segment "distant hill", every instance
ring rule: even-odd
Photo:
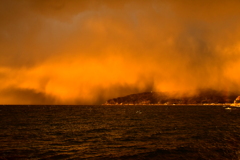
[[[123,97],[119,97],[107,100],[104,104],[105,105],[138,105],[159,104],[170,104],[168,105],[175,104],[218,104],[233,103],[233,102],[238,95],[238,94],[235,93],[227,94],[223,92],[212,90],[202,90],[197,94],[193,96],[185,96],[181,95],[181,96],[177,95],[173,96],[174,95],[169,95],[165,93],[159,92],[146,92],[135,94],[128,95]]]

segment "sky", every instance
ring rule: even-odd
[[[201,89],[212,89],[224,92],[235,92],[240,94],[240,0],[238,0],[139,0],[12,0],[0,0],[0,104],[100,104],[111,98],[148,91],[167,92],[176,94],[194,94]]]

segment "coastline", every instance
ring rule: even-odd
[[[158,106],[156,105],[163,106],[180,106],[187,105],[192,106],[190,105],[195,106],[197,106],[195,105],[200,106],[207,106],[205,105],[210,106],[230,106],[235,107],[231,105],[233,104],[231,103],[212,103],[210,104],[101,104],[103,105],[110,106],[108,105],[113,106],[137,106],[154,105]]]

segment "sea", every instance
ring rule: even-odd
[[[38,105],[2,105],[0,108],[0,160],[20,160],[31,159],[35,160],[56,159],[76,160],[80,159],[99,160],[111,159],[122,160],[146,160],[150,159],[165,160],[186,160],[190,159],[199,160],[236,160],[240,159],[240,108],[226,110],[223,106],[177,105],[145,105],[141,106],[127,105],[104,106],[66,105]]]

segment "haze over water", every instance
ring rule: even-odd
[[[227,110],[220,106],[0,106],[0,159],[105,159],[205,159],[231,159],[236,160],[240,158],[240,129],[239,125],[240,121],[240,109]]]

